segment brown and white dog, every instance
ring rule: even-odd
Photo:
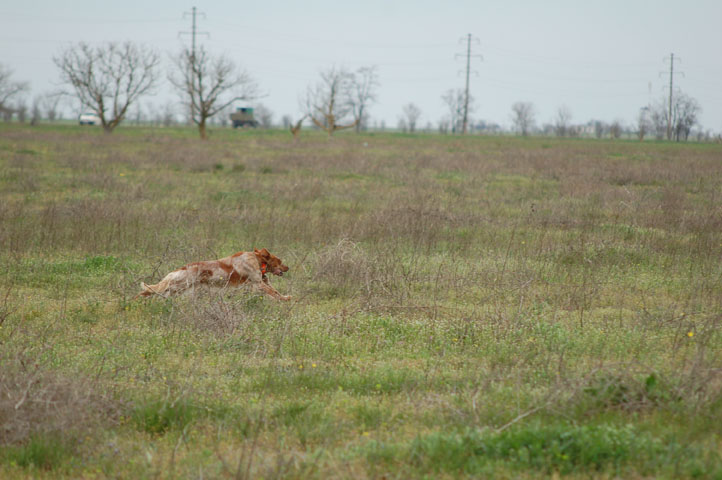
[[[142,290],[135,298],[156,295],[166,297],[186,291],[203,285],[216,288],[239,287],[246,284],[278,300],[290,301],[291,297],[282,295],[269,284],[266,272],[281,276],[290,269],[279,258],[271,254],[265,247],[261,251],[255,248],[253,252],[239,252],[232,255],[218,260],[195,262],[182,267],[169,273],[158,284],[148,285],[141,281]]]

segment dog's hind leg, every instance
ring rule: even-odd
[[[163,282],[153,285],[149,285],[144,282],[141,282],[141,287],[142,291],[137,294],[134,298],[134,300],[140,297],[148,297],[154,295],[167,296],[166,291],[167,289],[165,285],[162,285]]]

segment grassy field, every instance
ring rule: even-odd
[[[381,134],[325,136],[308,131],[296,145],[287,132],[212,131],[210,142],[199,142],[194,130],[124,128],[111,135],[84,128],[0,124],[0,478],[419,478],[570,476],[574,478],[722,478],[722,145],[614,141]],[[167,272],[192,261],[217,258],[255,247],[266,247],[290,265],[289,275],[271,282],[294,301],[282,304],[245,290],[231,294],[132,301],[141,281],[157,281]]]

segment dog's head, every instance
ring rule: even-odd
[[[278,276],[282,276],[284,272],[288,272],[289,267],[283,264],[282,260],[272,254],[264,247],[262,250],[254,249],[254,252],[257,257],[263,273],[271,273]]]

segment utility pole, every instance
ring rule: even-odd
[[[669,96],[668,115],[667,130],[667,136],[668,140],[671,139],[671,127],[672,109],[673,87],[674,58],[674,54],[671,52],[670,59],[670,65]]]
[[[470,64],[472,56],[471,53],[471,44],[473,39],[479,43],[479,40],[475,38],[469,33],[466,37],[467,45],[465,79],[465,89],[464,104],[462,126],[462,134],[466,134],[468,129],[468,116],[469,98],[470,72],[471,74]],[[474,57],[484,58],[480,55],[474,55]],[[463,36],[460,41],[464,40]]]
[[[192,56],[194,59],[195,55],[196,32],[196,14],[197,10],[195,6],[193,6],[192,9]]]
[[[467,134],[468,116],[469,92],[470,66],[471,50],[471,34],[468,34],[467,41],[467,60],[466,71],[465,94],[464,113],[463,117],[463,121],[462,134]]]
[[[189,66],[192,71],[188,76],[195,81],[196,57],[196,34],[209,35],[208,32],[197,32],[197,25],[196,18],[198,14],[202,15],[205,19],[205,13],[201,12],[197,12],[197,9],[194,5],[191,12],[183,12],[183,18],[186,18],[189,14],[192,18],[192,27],[190,32],[185,31],[179,32],[179,35],[191,35],[191,52]],[[190,103],[190,123],[192,123],[195,115],[195,109],[192,100]]]
[[[195,59],[196,43],[196,34],[209,35],[208,32],[197,32],[197,23],[196,21],[197,15],[202,15],[205,19],[205,13],[201,12],[197,12],[197,7],[193,6],[191,12],[183,12],[183,19],[190,15],[192,19],[192,27],[190,32],[179,32],[180,35],[185,35],[190,34],[192,38],[191,47],[191,57],[193,61]]]
[[[674,71],[674,59],[675,61],[674,53],[670,53],[670,60],[669,81],[668,111],[667,126],[667,139],[671,141],[672,135],[672,116],[673,94],[673,80],[675,72]],[[681,74],[684,76],[684,72],[678,72],[676,73]],[[668,72],[661,72],[666,74]],[[681,61],[679,58],[676,60]]]

